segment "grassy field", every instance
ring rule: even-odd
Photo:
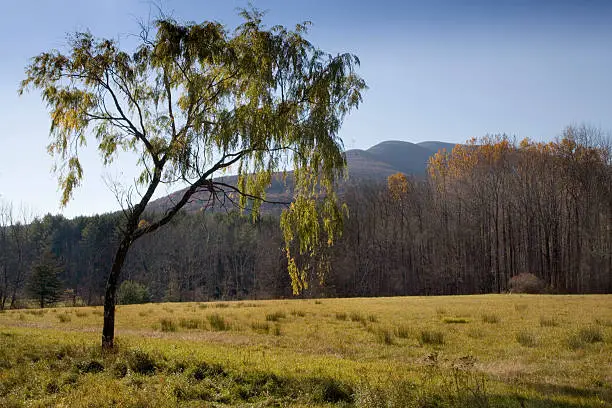
[[[162,407],[273,406],[410,407],[547,407],[612,406],[612,296],[561,296],[489,295],[483,296],[255,301],[204,303],[175,303],[120,306],[117,312],[117,351],[103,354],[99,346],[103,310],[95,307],[15,310],[0,313],[0,407]]]

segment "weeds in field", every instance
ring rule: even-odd
[[[396,326],[394,330],[395,336],[399,338],[406,339],[410,337],[411,333],[409,326],[405,325],[398,325],[400,326]]]
[[[177,331],[177,326],[174,320],[167,318],[163,318],[158,322],[160,323],[161,331],[164,332],[173,332]]]
[[[581,329],[576,333],[570,335],[567,339],[567,345],[571,350],[575,350],[585,348],[587,345],[604,341],[603,333],[599,327],[594,326],[590,327],[586,327]]]
[[[339,320],[343,321],[347,320],[347,314],[343,312],[339,313],[335,313],[335,316],[337,320]]]
[[[540,326],[543,327],[557,327],[559,324],[558,320],[554,317],[549,317],[541,316],[540,319]]]
[[[440,331],[430,330],[421,330],[418,337],[419,343],[422,345],[443,345],[445,342],[444,333]]]
[[[300,310],[293,310],[289,313],[293,316],[301,317],[305,317],[306,313],[304,311]]]
[[[501,319],[500,318],[497,314],[490,313],[486,313],[481,315],[481,320],[485,323],[491,324],[495,324],[499,323]]]
[[[89,314],[87,312],[78,310],[74,312],[76,317],[83,318],[88,317]]]
[[[536,336],[532,333],[527,331],[520,331],[516,336],[516,341],[521,345],[525,347],[536,347],[538,343]]]
[[[256,332],[261,333],[268,334],[270,330],[270,326],[269,323],[265,322],[252,322],[251,325],[252,330]]]
[[[197,329],[201,327],[203,322],[199,319],[189,318],[191,319],[181,318],[179,321],[179,325],[181,328],[190,329]]]
[[[281,319],[286,318],[286,316],[285,312],[280,311],[276,311],[276,312],[266,314],[266,321],[270,321],[275,322],[279,321]]]
[[[70,322],[71,320],[71,316],[65,313],[61,314],[58,314],[57,317],[59,321],[59,322],[64,323]]]
[[[469,320],[465,318],[461,317],[445,317],[441,320],[445,323],[450,324],[462,324],[469,323]]]
[[[387,328],[379,328],[375,330],[375,332],[376,338],[379,343],[386,345],[392,345],[393,343],[393,334],[391,330]]]
[[[228,322],[226,321],[222,315],[216,313],[208,316],[207,318],[211,328],[211,330],[216,331],[225,331],[230,330],[230,326]]]
[[[522,313],[526,312],[528,308],[528,305],[523,303],[519,303],[521,304],[515,304],[514,307],[517,312]]]

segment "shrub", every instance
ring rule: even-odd
[[[543,280],[539,278],[535,275],[530,273],[522,273],[512,277],[509,282],[510,292],[513,293],[521,293],[536,294],[543,293],[546,285]]]
[[[494,324],[499,323],[500,319],[498,315],[494,314],[483,314],[481,317],[482,321],[485,323]]]
[[[419,335],[418,339],[421,344],[440,345],[444,344],[444,333],[439,331],[427,330],[422,330]]]
[[[531,333],[523,331],[522,331],[517,334],[516,339],[518,343],[525,347],[536,347],[537,345],[537,340],[535,336]]]
[[[117,293],[117,299],[119,304],[139,304],[146,303],[150,302],[150,297],[148,288],[144,285],[134,281],[126,280],[120,286]]]

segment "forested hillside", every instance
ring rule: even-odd
[[[610,149],[592,130],[569,128],[562,139],[551,143],[514,142],[505,137],[489,137],[441,151],[429,159],[427,174],[403,175],[418,166],[413,161],[402,164],[397,142],[387,142],[367,151],[352,151],[349,155],[349,169],[354,176],[341,189],[349,211],[342,238],[322,253],[332,266],[325,276],[312,269],[307,296],[371,296],[507,292],[510,277],[529,272],[541,278],[546,290],[555,293],[612,293],[612,177]],[[137,242],[127,260],[122,278],[146,285],[152,301],[171,301],[290,297],[291,289],[278,219],[272,212],[253,222],[251,217],[234,212],[206,212],[192,206],[163,229]],[[45,252],[51,251],[61,266],[60,276],[66,299],[99,305],[116,245],[116,229],[121,213],[71,219],[51,215],[31,220],[6,203],[0,209],[0,308],[15,307],[31,296],[26,289],[33,265],[39,264]],[[366,171],[368,163],[379,163],[380,173]],[[415,150],[443,147],[435,142],[428,142]],[[383,147],[395,153],[394,157],[381,153]],[[380,176],[359,177],[361,173]]]

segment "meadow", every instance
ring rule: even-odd
[[[0,312],[0,407],[267,407],[272,406],[315,407],[597,407],[612,406],[612,295],[567,296],[519,295],[487,295],[479,296],[285,300],[127,305],[117,307],[117,350],[105,353],[99,348],[103,309],[94,307],[11,310]]]

